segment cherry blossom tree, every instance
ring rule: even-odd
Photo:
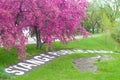
[[[25,48],[26,49],[27,38],[23,32],[25,30],[29,30],[29,34],[32,36],[33,35],[35,35],[37,40],[37,48],[40,49],[45,42],[46,44],[46,50],[47,52],[49,47],[50,48],[52,49],[52,43],[57,39],[59,39],[62,43],[66,44],[69,40],[74,40],[75,38],[74,36],[77,34],[82,34],[85,39],[88,35],[82,24],[87,17],[86,12],[86,11],[88,4],[86,0],[0,0],[0,45],[4,47],[5,47],[6,50],[10,50],[8,49],[13,48],[17,49],[19,59],[25,60],[26,54]]]

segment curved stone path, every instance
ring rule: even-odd
[[[36,56],[32,56],[34,57],[25,61],[27,62],[20,62],[14,65],[10,66],[6,68],[5,67],[5,72],[6,72],[12,75],[17,75],[17,76],[21,75],[25,75],[26,74],[30,71],[35,69],[36,68],[41,66],[51,61],[55,58],[57,58],[64,55],[72,54],[76,54],[85,53],[85,54],[90,53],[107,53],[112,54],[113,53],[118,54],[120,53],[116,53],[112,51],[98,50],[81,50],[77,49],[79,50],[61,50],[53,52],[49,52],[45,54],[40,54]]]

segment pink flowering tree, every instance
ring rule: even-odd
[[[8,49],[13,48],[17,49],[19,59],[25,60],[26,54],[25,50],[26,48],[27,38],[23,32],[25,30],[29,30],[29,33],[31,36],[34,35],[36,36],[37,43],[37,47],[39,50],[42,46],[42,45],[46,43],[46,50],[47,52],[49,47],[50,48],[52,49],[52,43],[57,39],[59,39],[62,43],[66,44],[69,40],[74,40],[75,38],[73,37],[77,34],[82,34],[85,39],[88,35],[82,24],[87,17],[86,15],[86,11],[88,4],[86,0],[0,0],[0,45],[4,47],[5,47],[6,50],[10,50]]]

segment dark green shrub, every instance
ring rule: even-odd
[[[0,80],[3,79],[10,79],[12,77],[7,73],[5,72],[3,67],[0,67]]]

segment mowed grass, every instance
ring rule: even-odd
[[[92,50],[109,50],[113,51],[120,52],[120,45],[116,45],[116,44],[113,39],[112,40],[109,36],[108,38],[105,36],[102,36],[98,37],[94,37],[86,39],[80,39],[76,41],[72,41],[67,44],[68,45],[63,45],[63,44],[59,42],[55,42],[53,43],[53,47],[55,51],[59,50],[72,49],[77,49]],[[16,63],[20,61],[20,60],[17,59],[17,54],[16,54],[17,52],[16,51],[12,49],[8,52],[5,51],[4,48],[0,48],[0,66],[5,67]],[[31,45],[27,45],[27,49],[26,50],[29,55],[28,54],[27,58],[33,57],[31,56],[37,55],[42,53],[46,53],[45,46],[45,45],[43,46],[41,50],[37,50],[36,47],[36,45],[34,44],[29,44]]]
[[[118,44],[114,42],[114,40],[109,37],[105,36],[101,36],[99,37],[94,37],[86,39],[80,39],[76,41],[72,41],[67,44],[68,45],[63,45],[63,44],[59,42],[55,42],[53,43],[53,47],[55,51],[59,50],[68,49],[80,49],[89,50],[87,49],[94,50],[109,50],[113,51],[120,52],[120,45],[116,45]],[[0,48],[0,66],[5,67],[16,63],[20,61],[20,60],[17,59],[17,54],[16,54],[17,52],[13,49],[12,49],[8,52],[6,52],[4,48]],[[41,50],[37,50],[36,47],[36,45],[34,44],[30,44],[29,46],[28,44],[26,50],[29,55],[26,57],[29,58],[35,55],[42,53],[46,53],[45,46],[45,45],[43,46]]]
[[[116,60],[109,62],[105,62],[99,63],[97,64],[99,68],[99,72],[98,74],[94,74],[89,72],[90,73],[82,73],[78,71],[78,70],[74,68],[73,63],[72,64],[73,59],[77,58],[94,56],[97,54],[72,54],[74,55],[70,55],[59,58],[54,60],[50,63],[43,66],[37,69],[36,69],[28,74],[24,76],[17,77],[11,80],[120,80],[120,68],[119,70],[120,64],[120,55],[118,54],[112,54],[116,59]],[[68,43],[70,44],[64,45],[59,42],[55,42],[53,45],[54,50],[56,51],[58,50],[73,49],[96,50],[108,50],[113,51],[120,52],[120,45],[114,42],[114,40],[109,37],[105,36],[102,36],[98,37],[94,37],[86,39],[80,39],[77,41],[72,41]],[[6,67],[10,65],[14,64],[20,61],[20,60],[17,59],[17,55],[15,50],[12,49],[8,52],[4,52],[6,51],[2,48],[0,48],[0,66],[5,67]],[[45,45],[43,46],[41,50],[36,50],[35,44],[29,44],[31,45],[27,45],[27,49],[26,50],[30,55],[27,56],[27,58],[29,58],[35,55],[41,54],[42,53],[46,53],[45,49]],[[112,76],[114,77],[111,77]]]
[[[13,80],[120,80],[120,55],[118,54],[109,54],[107,55],[112,55],[115,59],[115,60],[107,62],[99,62],[95,64],[98,66],[98,73],[85,72],[84,73],[79,71],[79,70],[74,67],[73,62],[74,59],[79,58],[91,57],[96,55],[98,54],[71,54],[73,55],[69,55],[59,58],[58,58],[54,60],[50,63],[38,68],[38,69],[33,70],[35,71],[30,72],[26,75],[17,77],[12,79]]]

